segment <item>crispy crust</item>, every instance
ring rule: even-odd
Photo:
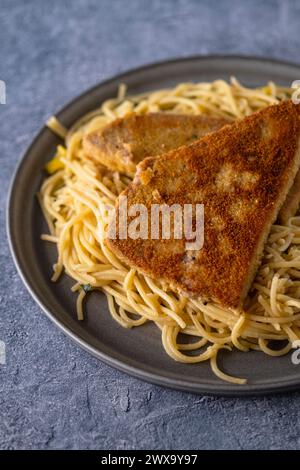
[[[288,222],[289,218],[295,215],[299,207],[300,201],[300,171],[297,172],[294,182],[279,213],[278,219],[280,223],[285,224]]]
[[[139,164],[134,181],[122,194],[128,197],[128,206],[144,203],[148,208],[159,200],[167,204],[205,203],[205,238],[203,248],[195,253],[187,252],[185,248],[186,240],[157,240],[107,239],[108,246],[127,264],[154,278],[165,281],[172,287],[189,295],[213,300],[225,306],[239,310],[254,278],[271,225],[275,220],[297,173],[300,162],[300,152],[299,143],[300,129],[296,106],[288,101],[269,107],[214,133],[209,134],[193,144],[177,149],[157,158],[148,158]]]
[[[132,113],[123,118],[117,119],[101,130],[95,131],[87,135],[83,140],[83,148],[86,155],[91,159],[106,166],[111,169],[131,174],[135,173],[136,165],[146,157],[159,155],[183,145],[188,144],[202,137],[209,132],[217,130],[230,121],[220,118],[215,118],[208,116],[179,115],[162,113],[153,113],[142,115]]]

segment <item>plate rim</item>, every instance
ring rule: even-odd
[[[291,379],[271,384],[247,384],[240,387],[230,383],[220,383],[220,385],[195,383],[189,382],[184,379],[174,379],[158,373],[153,373],[139,368],[109,355],[93,346],[77,334],[72,331],[57,318],[53,312],[44,305],[43,300],[35,290],[35,286],[31,283],[23,269],[21,261],[18,257],[15,240],[17,235],[14,231],[12,222],[13,218],[12,208],[16,195],[16,187],[15,183],[29,154],[38,142],[47,127],[43,125],[35,134],[26,148],[22,152],[15,166],[8,189],[6,208],[6,231],[10,253],[17,271],[28,292],[44,313],[64,334],[79,346],[96,358],[106,364],[134,377],[150,383],[186,392],[207,395],[232,397],[261,396],[290,391],[300,390],[300,372],[298,379]],[[215,59],[245,61],[268,62],[280,66],[288,66],[300,69],[300,63],[262,56],[231,54],[209,54],[205,55],[195,55],[151,62],[122,72],[97,83],[68,101],[59,111],[53,114],[58,117],[76,103],[92,93],[100,87],[111,84],[117,81],[121,81],[132,75],[165,65],[193,61],[211,60]]]

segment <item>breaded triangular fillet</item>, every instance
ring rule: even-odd
[[[123,118],[119,118],[106,126],[102,129],[93,131],[83,138],[83,148],[86,156],[95,162],[102,164],[110,169],[134,175],[137,164],[147,157],[160,155],[166,152],[187,144],[199,139],[208,133],[219,129],[230,121],[223,118],[219,118],[203,115],[196,116],[192,115],[160,113],[151,113],[142,115],[131,113]]]
[[[139,164],[133,183],[121,194],[127,198],[129,208],[134,204],[144,204],[148,207],[158,203],[172,204],[203,203],[205,216],[204,245],[201,250],[192,252],[186,250],[186,241],[172,238],[168,240],[134,239],[107,239],[108,245],[124,262],[155,279],[166,281],[173,289],[235,309],[240,309],[251,285],[259,264],[267,236],[292,185],[300,163],[300,151],[299,140],[300,134],[299,107],[286,100],[278,105],[271,106],[207,136],[192,144],[167,153],[157,158],[148,158]]]

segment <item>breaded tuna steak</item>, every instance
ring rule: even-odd
[[[199,139],[208,133],[219,129],[230,121],[220,118],[216,118],[208,116],[179,115],[175,114],[157,113],[153,113],[142,115],[132,113],[125,117],[117,119],[100,130],[95,131],[87,135],[83,140],[83,149],[87,157],[94,161],[102,164],[110,169],[134,175],[137,164],[147,157],[160,155],[166,152]]]
[[[191,252],[186,249],[186,240],[168,239],[119,239],[117,230],[117,239],[107,239],[108,245],[115,254],[129,266],[134,267],[153,278],[167,282],[172,288],[191,296],[214,301],[226,307],[240,310],[256,273],[270,229],[292,185],[300,163],[300,139],[299,108],[290,101],[286,101],[264,109],[204,137],[196,142],[165,154],[157,158],[148,158],[139,164],[133,183],[121,194],[127,198],[129,208],[134,204],[143,204],[149,207],[160,202],[170,205],[176,203],[181,205],[203,203],[205,216],[204,245],[201,250]]]

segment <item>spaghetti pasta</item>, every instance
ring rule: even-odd
[[[139,113],[158,112],[197,114],[201,113],[234,119],[246,116],[264,107],[290,97],[290,89],[279,87],[272,82],[261,88],[251,89],[243,86],[233,77],[230,83],[220,80],[210,83],[182,83],[171,89],[155,91],[135,96],[126,96],[126,86],[121,85],[116,99],[107,100],[96,110],[83,117],[67,132],[55,117],[47,122],[49,128],[65,139],[65,147],[59,146],[55,157],[60,162],[54,166],[54,173],[44,180],[38,197],[51,234],[42,236],[45,241],[55,243],[58,250],[58,259],[54,267],[54,282],[64,272],[77,281],[72,290],[78,294],[77,305],[78,319],[82,320],[84,316],[84,299],[89,290],[99,290],[105,293],[111,315],[122,327],[129,328],[140,326],[149,321],[154,322],[161,332],[163,345],[166,351],[174,360],[186,363],[195,363],[210,360],[213,372],[221,379],[238,384],[244,384],[247,379],[228,376],[217,367],[217,355],[219,350],[237,348],[242,351],[259,350],[274,357],[290,351],[292,341],[300,338],[300,216],[292,217],[285,226],[273,225],[265,250],[263,260],[241,315],[212,303],[205,303],[198,299],[191,299],[172,291],[169,287],[125,266],[106,245],[105,238],[110,212],[118,195],[131,181],[130,177],[95,165],[85,157],[81,146],[83,136],[132,111]]]

